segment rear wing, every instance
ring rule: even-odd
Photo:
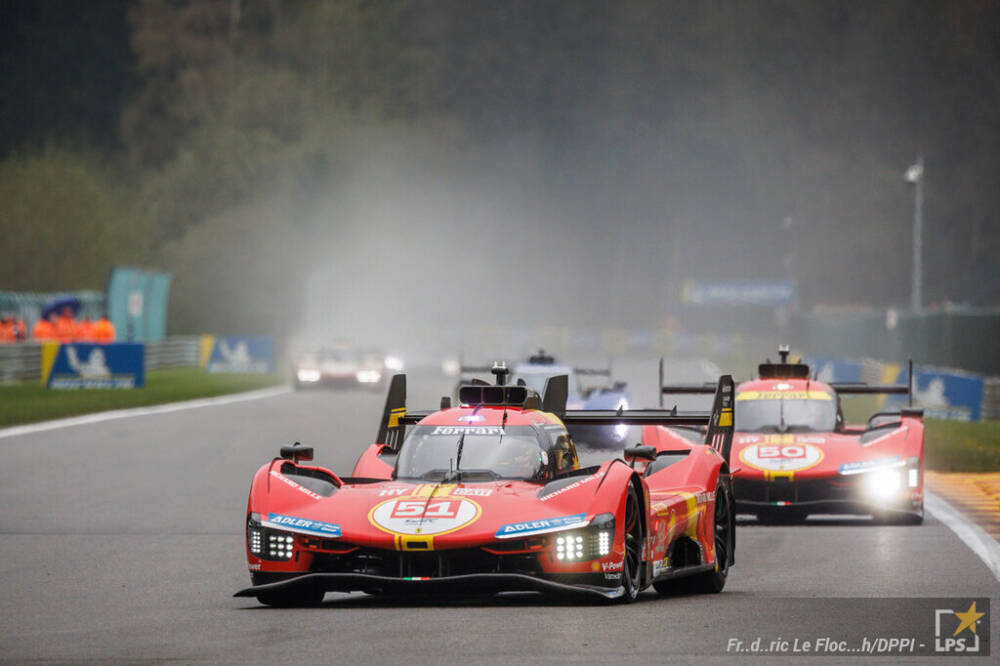
[[[567,379],[565,374],[548,379],[543,400],[543,408],[556,414],[568,426],[646,425],[675,426],[707,426],[705,444],[715,449],[725,460],[729,460],[733,436],[733,404],[735,386],[731,375],[722,375],[714,386],[715,396],[711,412],[679,412],[675,409],[607,410],[566,410],[564,394]],[[560,399],[562,409],[558,410]]]
[[[862,382],[831,382],[830,385],[838,395],[879,394],[877,395],[895,394],[908,396],[908,405],[912,408],[913,394],[913,364],[912,359],[908,362],[908,379],[906,384],[870,384]]]
[[[462,397],[480,396],[472,401],[484,404],[508,404],[526,408],[536,408],[555,414],[567,425],[618,425],[707,426],[705,443],[713,448],[728,462],[733,438],[733,413],[734,383],[731,376],[723,375],[719,379],[711,412],[679,412],[675,410],[652,409],[638,410],[567,410],[568,378],[565,374],[548,378],[540,404],[538,396],[524,387],[480,384],[461,387]],[[415,424],[430,415],[433,411],[408,411],[406,407],[406,375],[398,374],[391,379],[376,442],[398,451],[405,433],[405,426]]]
[[[685,395],[700,394],[711,395],[716,393],[718,385],[712,382],[694,383],[664,384],[665,367],[663,357],[659,361],[659,404],[662,409],[664,405],[663,396],[675,394],[680,395]]]

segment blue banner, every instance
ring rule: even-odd
[[[144,345],[137,343],[123,343],[101,344],[80,343],[70,344],[46,343],[42,350],[42,384],[51,389],[128,389],[144,387]]]
[[[817,380],[828,383],[833,382],[864,382],[862,362],[858,361],[829,358],[809,358],[808,361],[815,374]]]
[[[985,387],[984,377],[958,371],[917,366],[914,370],[914,386],[913,405],[924,408],[926,417],[933,418],[966,421],[976,421],[980,419]],[[905,399],[898,396],[892,396],[886,402],[886,408],[893,409],[906,404]],[[907,371],[903,370],[895,380],[900,383],[907,383]]]
[[[275,364],[273,339],[267,338],[245,337],[225,337],[203,336],[202,367],[209,373],[269,373],[274,371]]]
[[[797,296],[796,282],[790,280],[749,280],[745,281],[714,282],[686,281],[683,286],[683,302],[691,304],[718,305],[747,305],[770,306],[791,305],[795,303]]]

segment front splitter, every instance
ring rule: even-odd
[[[465,596],[483,593],[530,591],[575,595],[612,600],[624,596],[624,587],[606,588],[598,586],[567,584],[522,574],[470,574],[446,577],[405,579],[367,574],[349,573],[308,573],[284,580],[250,587],[236,592],[235,597],[257,597],[262,594],[305,587],[322,589],[327,592],[351,592],[358,591],[376,594],[411,594],[418,595],[457,594]]]

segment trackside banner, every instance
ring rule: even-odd
[[[913,405],[925,408],[925,415],[931,418],[971,421],[980,420],[985,392],[985,377],[959,370],[918,365],[914,369],[914,386]],[[827,382],[907,383],[908,371],[905,365],[867,360],[847,360],[828,358],[810,358],[818,379]],[[887,396],[879,403],[881,409],[895,409],[907,404],[907,398],[902,396]]]
[[[131,389],[144,387],[144,345],[140,343],[91,344],[87,343],[68,344],[46,343],[42,349],[41,381],[43,386],[52,389]]]
[[[205,334],[201,341],[201,367],[209,373],[272,373],[275,367],[274,344],[271,338],[245,337],[217,337]]]

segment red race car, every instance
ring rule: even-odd
[[[438,412],[407,413],[405,375],[393,377],[377,440],[360,457],[350,478],[301,462],[312,458],[311,447],[282,447],[280,456],[261,467],[253,478],[245,519],[246,553],[253,586],[236,593],[273,606],[315,605],[330,591],[362,591],[374,594],[492,593],[499,591],[569,592],[602,599],[630,601],[649,584],[662,592],[679,588],[716,593],[722,589],[734,559],[735,538],[731,482],[726,459],[732,443],[732,378],[720,377],[712,412],[685,414],[662,410],[566,411],[567,376],[550,377],[542,396],[524,386],[506,386],[507,367],[497,364],[497,385],[483,382],[459,388],[460,406],[452,407],[446,396]],[[606,425],[620,422],[643,426],[645,444],[625,450],[625,458],[581,469],[567,424]],[[662,425],[708,426],[701,442],[676,441]]]
[[[865,425],[845,425],[840,399],[841,394],[911,394],[912,364],[909,385],[872,385],[861,383],[824,383],[811,378],[809,365],[788,362],[788,347],[780,347],[781,362],[759,364],[759,378],[739,384],[735,398],[735,434],[730,463],[733,471],[736,511],[755,515],[763,522],[799,522],[813,514],[863,514],[884,522],[919,524],[923,519],[923,488],[924,442],[923,409],[909,407],[875,413]],[[706,385],[664,385],[661,360],[661,394],[709,393]]]

